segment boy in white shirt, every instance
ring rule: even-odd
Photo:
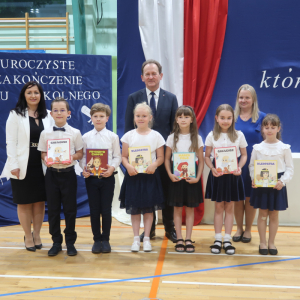
[[[62,245],[63,237],[60,228],[60,216],[61,204],[63,204],[63,211],[64,211],[66,227],[64,231],[65,235],[65,240],[67,247],[67,254],[72,257],[78,253],[74,246],[77,236],[75,229],[75,225],[77,210],[77,180],[74,168],[76,161],[81,159],[83,154],[83,143],[80,131],[72,127],[67,124],[67,118],[71,113],[68,102],[64,98],[58,97],[51,102],[51,115],[55,122],[55,126],[41,132],[38,149],[41,153],[42,159],[48,167],[45,176],[45,181],[48,211],[49,232],[52,236],[53,244],[52,248],[48,252],[48,256],[56,256],[62,249]],[[70,147],[71,163],[47,165],[47,140],[52,139],[62,139],[65,138],[70,138]]]
[[[121,163],[121,158],[119,138],[117,135],[106,128],[106,124],[111,114],[111,110],[109,106],[101,103],[97,103],[92,106],[90,113],[92,121],[94,125],[94,129],[84,134],[83,138],[84,144],[83,157],[80,164],[84,170],[82,174],[85,178],[90,210],[91,225],[93,234],[94,244],[92,248],[92,253],[107,253],[111,252],[109,241],[112,217],[111,219],[111,209],[114,192],[115,181],[114,174],[115,171]],[[108,149],[108,164],[106,170],[99,176],[91,176],[91,173],[86,171],[86,149]],[[102,215],[102,234],[101,232],[100,215]]]

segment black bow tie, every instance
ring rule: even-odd
[[[53,130],[54,131],[65,131],[65,128],[61,127],[62,128],[56,127],[54,125]]]

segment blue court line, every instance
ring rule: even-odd
[[[120,279],[112,281],[106,281],[91,283],[75,285],[58,287],[41,289],[35,290],[18,292],[12,293],[0,294],[0,297],[16,295],[33,293],[40,292],[49,291],[72,288],[89,286],[105,284],[111,283],[126,282],[134,280],[153,279],[151,278],[164,277],[173,276],[186,274],[197,273],[203,272],[210,271],[225,269],[240,267],[250,266],[254,265],[267,264],[272,263],[289,261],[298,260],[300,259],[300,256],[295,258],[269,261],[252,263],[235,265],[213,268],[196,270],[183,272],[166,274],[150,276],[133,278],[125,279]]]

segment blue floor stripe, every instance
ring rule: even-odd
[[[166,274],[150,276],[133,278],[126,279],[122,279],[111,281],[96,282],[92,283],[83,284],[67,286],[58,287],[41,289],[35,290],[18,292],[12,293],[0,294],[0,297],[25,294],[40,292],[57,290],[88,286],[99,285],[111,283],[128,282],[126,281],[136,280],[151,279],[161,277],[175,276],[179,275],[197,273],[203,272],[210,271],[225,269],[240,267],[250,266],[257,265],[288,261],[299,260],[300,256],[295,258],[285,259],[268,261],[251,263],[243,264],[228,266],[212,268],[196,270],[183,272]]]

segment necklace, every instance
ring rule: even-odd
[[[240,114],[240,118],[244,121],[247,121],[251,118],[252,114],[252,113],[249,114],[245,115],[247,116],[243,115]]]

